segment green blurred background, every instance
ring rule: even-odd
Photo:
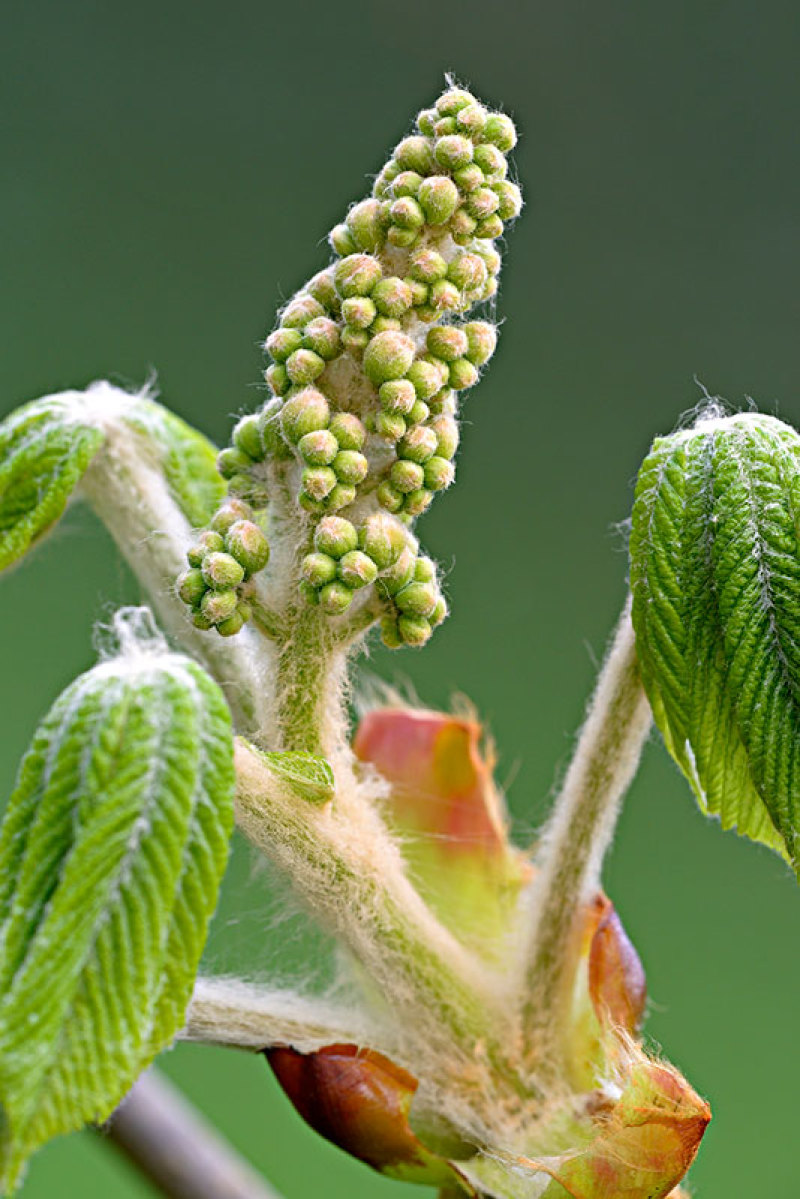
[[[517,117],[523,136],[516,158],[529,206],[511,237],[499,312],[505,321],[500,350],[483,384],[469,399],[458,486],[423,520],[422,538],[446,566],[454,614],[423,654],[374,652],[369,669],[410,682],[426,702],[444,705],[455,689],[472,697],[497,737],[519,837],[531,835],[565,762],[606,636],[624,597],[626,564],[620,523],[629,513],[632,479],[653,434],[669,430],[706,388],[800,423],[798,321],[800,262],[800,10],[795,3],[650,3],[568,0],[305,4],[5,0],[0,15],[0,329],[0,405],[4,411],[40,394],[101,377],[139,384],[156,369],[165,401],[216,439],[226,438],[230,414],[256,401],[262,339],[276,306],[326,261],[324,234],[358,196],[417,110],[433,101],[447,69]],[[778,860],[705,822],[655,738],[627,805],[605,878],[648,969],[652,1001],[648,1033],[713,1102],[715,1117],[692,1177],[699,1197],[797,1196],[800,893]],[[91,625],[137,592],[101,530],[76,510],[44,548],[0,587],[5,704],[0,783],[4,795],[37,720],[65,682],[91,662]],[[305,1130],[256,1058],[185,1046],[165,1057],[164,1067],[288,1198],[399,1196],[404,1187],[381,1180]],[[281,890],[238,844],[208,954],[208,966],[266,977],[317,958],[300,919],[284,919]],[[53,1144],[33,1162],[22,1196],[143,1197],[151,1192],[97,1138],[85,1133]]]

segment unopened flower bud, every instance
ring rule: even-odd
[[[450,364],[449,373],[449,385],[458,391],[469,388],[476,384],[479,376],[477,367],[465,357]]]
[[[402,515],[410,519],[415,518],[423,514],[429,507],[434,497],[433,492],[424,487],[416,489],[405,496]]]
[[[364,370],[370,380],[377,384],[403,377],[413,362],[415,349],[413,341],[403,333],[387,331],[376,335],[371,341],[364,354]]]
[[[380,625],[380,633],[382,642],[388,649],[396,649],[402,647],[404,642],[399,632],[397,618],[388,615],[381,618]]]
[[[317,501],[321,501],[331,493],[337,482],[337,477],[331,467],[309,467],[302,472],[302,485],[304,492]]]
[[[317,552],[305,555],[301,565],[301,572],[305,581],[315,588],[319,588],[336,579],[337,567],[336,559],[325,553]]]
[[[462,328],[455,326],[442,325],[431,329],[427,335],[427,347],[430,352],[448,363],[466,355],[468,348],[468,339]]]
[[[230,617],[236,609],[238,600],[237,594],[234,589],[217,591],[212,590],[207,591],[201,601],[200,609],[204,617],[212,624],[216,625]]]
[[[438,119],[434,126],[434,138],[439,138],[456,134],[458,128],[454,116],[445,116]]]
[[[281,314],[281,325],[286,328],[295,328],[301,330],[313,319],[324,314],[324,307],[306,291],[294,297],[285,308]]]
[[[407,427],[406,422],[400,414],[382,411],[374,416],[374,433],[383,440],[393,443],[398,441],[404,434]]]
[[[425,248],[416,252],[411,259],[410,272],[412,278],[429,285],[447,276],[448,264],[442,255],[430,248]]]
[[[399,226],[394,224],[389,227],[387,235],[387,240],[392,247],[403,249],[409,249],[419,240],[420,229]]]
[[[402,331],[403,326],[401,320],[397,318],[381,315],[377,315],[370,329],[370,335],[373,336],[379,332],[396,331]]]
[[[468,195],[485,183],[485,177],[483,171],[476,163],[472,162],[460,168],[453,173],[453,179],[462,193]]]
[[[519,216],[522,208],[522,196],[519,187],[514,183],[503,180],[492,184],[492,189],[498,197],[497,215],[504,221],[512,220]]]
[[[224,552],[209,553],[203,560],[202,568],[202,575],[207,585],[219,591],[226,591],[237,586],[244,580],[244,568],[231,554]]]
[[[476,366],[480,366],[486,363],[492,356],[496,348],[497,336],[495,327],[488,322],[480,321],[474,321],[465,325],[464,330],[468,343],[468,348],[465,357]]]
[[[372,291],[371,298],[380,314],[386,316],[396,318],[403,316],[412,306],[412,292],[410,286],[402,279],[396,276],[382,278]]]
[[[356,485],[363,481],[368,472],[369,466],[367,458],[362,454],[356,451],[342,450],[336,456],[331,465],[339,482],[347,484]]]
[[[454,116],[462,109],[477,103],[475,97],[465,89],[455,88],[450,88],[440,96],[436,103],[436,110],[442,116]]]
[[[477,226],[477,221],[467,212],[466,208],[460,208],[454,215],[450,222],[450,230],[454,240],[459,245],[464,245],[472,237]]]
[[[187,561],[191,567],[199,567],[207,554],[224,550],[224,540],[219,532],[209,530],[201,533],[196,543],[187,551]]]
[[[355,501],[357,494],[357,490],[355,485],[342,482],[337,482],[335,486],[326,498],[324,502],[326,511],[331,512],[335,512],[348,506]]]
[[[214,626],[212,621],[206,617],[200,609],[196,609],[192,613],[191,619],[193,624],[197,629],[205,631],[211,630]]]
[[[404,494],[409,493],[423,486],[424,480],[424,472],[422,466],[415,462],[403,459],[393,463],[390,470],[389,479],[391,483],[396,489]]]
[[[408,413],[405,419],[408,426],[421,424],[428,420],[430,413],[429,405],[420,399],[415,399],[411,409]]]
[[[232,498],[216,511],[210,523],[213,533],[203,533],[199,539],[201,543],[205,542],[209,547],[209,552],[223,549],[222,538],[236,521],[253,517],[248,503]],[[219,538],[219,544],[211,544],[217,538]]]
[[[339,443],[334,434],[328,429],[320,429],[304,435],[298,443],[298,448],[304,460],[308,465],[313,467],[328,466],[336,456],[339,451]]]
[[[430,143],[426,137],[414,135],[402,140],[395,149],[393,157],[395,161],[402,170],[410,170],[422,175],[427,175],[433,167],[433,159]]]
[[[373,193],[377,198],[382,198],[389,193],[391,185],[401,172],[399,166],[391,159],[382,169],[376,179],[373,188]]]
[[[358,329],[366,329],[371,326],[377,314],[376,307],[371,298],[366,296],[353,296],[344,300],[342,304],[342,317],[349,326]]]
[[[248,520],[240,520],[232,525],[226,535],[225,542],[228,553],[239,562],[248,576],[263,570],[269,561],[270,547],[266,537],[257,524]]]
[[[352,602],[353,592],[347,585],[339,581],[335,580],[323,586],[319,592],[319,606],[330,615],[339,615],[345,612]]]
[[[290,442],[296,444],[304,434],[328,427],[330,413],[328,402],[323,394],[311,386],[286,401],[281,412],[281,422],[284,433]]]
[[[418,398],[425,400],[436,394],[448,381],[443,369],[444,363],[440,366],[438,360],[434,361],[423,358],[417,358],[407,371],[407,379],[413,384]]]
[[[306,326],[303,335],[303,344],[305,348],[316,353],[326,361],[333,359],[340,351],[340,337],[338,325],[329,317],[322,316],[314,319]]]
[[[447,136],[437,139],[434,148],[434,155],[439,165],[448,170],[456,170],[470,163],[473,157],[473,144],[469,138],[456,134]]]
[[[449,280],[440,280],[430,288],[430,304],[435,313],[457,311],[461,306],[461,290]]]
[[[427,285],[414,279],[409,275],[405,281],[409,287],[411,296],[412,304],[415,307],[426,304],[429,297],[429,289]]]
[[[473,139],[477,139],[487,126],[488,114],[482,105],[474,103],[465,106],[456,113],[456,125],[465,135]]]
[[[387,382],[381,385],[379,392],[379,398],[381,405],[385,412],[395,414],[404,415],[410,412],[416,399],[416,393],[413,383],[409,380],[404,378]]]
[[[502,152],[506,153],[513,149],[517,141],[516,129],[512,120],[504,114],[494,113],[488,117],[483,133],[485,141],[492,143]]]
[[[342,581],[350,588],[355,590],[368,585],[375,581],[377,574],[377,566],[371,557],[358,549],[347,553],[338,562],[338,574]]]
[[[327,310],[333,312],[338,311],[339,298],[334,279],[333,268],[329,267],[315,275],[306,286],[306,290]]]
[[[408,535],[402,525],[388,515],[378,513],[369,516],[359,536],[359,542],[363,550],[382,572],[392,566],[406,547]]]
[[[350,209],[346,219],[346,223],[355,241],[360,249],[372,252],[379,250],[385,241],[385,211],[382,202],[376,198],[370,198],[359,203]]]
[[[443,596],[439,594],[434,611],[426,618],[432,627],[436,627],[442,623],[446,618],[448,614],[448,609],[447,604]]]
[[[329,240],[332,248],[336,254],[343,257],[354,253],[359,249],[356,241],[347,224],[342,223],[334,227],[329,236]]]
[[[229,617],[217,623],[216,628],[218,634],[225,637],[233,636],[240,632],[246,622],[242,613],[238,607]]]
[[[338,292],[344,298],[369,294],[382,275],[382,269],[376,258],[366,254],[353,254],[337,262],[334,267],[334,276]]]
[[[501,237],[504,231],[504,226],[502,220],[495,214],[479,221],[474,232],[476,238],[487,240],[492,240]]]
[[[234,445],[245,454],[254,462],[262,461],[265,456],[265,448],[261,434],[261,424],[259,416],[254,413],[241,418],[234,427],[232,438]]]
[[[454,416],[457,411],[457,394],[451,388],[444,388],[428,402],[431,415],[438,417],[443,415],[450,416]]]
[[[399,457],[415,463],[423,464],[434,455],[437,447],[438,441],[435,431],[423,425],[415,425],[407,431],[398,444],[397,452]]]
[[[230,479],[238,474],[248,472],[253,465],[252,459],[236,447],[227,447],[219,452],[216,463],[218,472],[226,479]]]
[[[483,171],[487,179],[497,179],[504,178],[507,173],[508,166],[504,155],[494,144],[482,144],[474,148],[474,161]]]
[[[301,348],[293,353],[286,362],[286,369],[290,379],[295,385],[302,386],[312,383],[321,375],[325,368],[325,361],[317,354],[310,350]]]
[[[457,421],[452,417],[444,415],[434,419],[431,426],[437,437],[437,445],[436,454],[445,459],[452,459],[455,455],[459,442],[459,431]]]
[[[417,201],[412,196],[401,196],[393,202],[390,208],[390,216],[392,223],[402,228],[418,230],[425,224],[425,214]]]
[[[391,484],[388,480],[384,480],[377,489],[376,494],[379,503],[390,513],[397,513],[403,508],[404,500],[404,494]]]
[[[412,581],[395,595],[395,603],[399,611],[410,615],[427,617],[435,608],[438,596],[437,589],[433,583]]]
[[[380,580],[380,590],[391,596],[395,595],[412,581],[416,560],[416,555],[413,549],[407,546],[383,575]]]
[[[341,450],[362,450],[366,437],[366,431],[363,424],[358,417],[350,413],[341,412],[334,415],[329,426],[329,431],[336,439]]]
[[[285,328],[281,327],[273,331],[266,339],[265,348],[276,363],[284,362],[293,352],[301,347],[303,339],[303,333],[298,328]]]
[[[488,218],[498,211],[500,204],[500,197],[493,188],[483,186],[476,189],[469,197],[465,206],[468,213],[477,220]]]
[[[358,547],[358,536],[354,525],[347,519],[334,516],[327,516],[320,521],[314,533],[314,543],[316,550],[337,559]]]
[[[207,589],[207,585],[203,577],[202,571],[196,567],[183,572],[176,581],[177,591],[180,598],[185,604],[193,607],[199,604]]]
[[[290,386],[290,381],[285,365],[281,363],[273,363],[265,372],[265,378],[267,383],[274,395],[279,396],[284,395]]]
[[[426,488],[434,492],[443,490],[450,486],[454,480],[455,471],[451,461],[438,455],[432,455],[424,465],[424,480]]]
[[[443,225],[454,215],[459,202],[459,194],[457,186],[450,177],[438,175],[426,178],[420,185],[417,198],[429,224],[434,225]]]
[[[356,328],[352,326],[347,326],[342,330],[341,337],[341,344],[343,348],[356,357],[360,357],[363,353],[369,343],[370,338],[369,334],[366,330]]]
[[[418,128],[422,134],[428,137],[432,136],[434,125],[439,116],[439,114],[435,108],[423,110],[419,113],[416,122]]]
[[[420,647],[426,644],[432,634],[430,622],[423,617],[403,615],[398,618],[398,631],[403,640],[404,644],[414,647]]]

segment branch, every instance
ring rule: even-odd
[[[281,1199],[278,1193],[262,1180],[250,1166],[199,1114],[163,1076],[154,1071],[149,1071],[141,1076],[123,1103],[102,1131],[141,1173],[168,1199]]]

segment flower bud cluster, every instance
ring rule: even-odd
[[[248,504],[238,498],[230,498],[215,514],[208,529],[203,531],[187,553],[188,568],[177,579],[177,594],[191,609],[195,627],[206,630],[214,628],[222,636],[235,635],[251,617],[251,610],[247,600],[250,578],[267,565],[270,553],[268,541]]]

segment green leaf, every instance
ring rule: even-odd
[[[800,873],[800,436],[776,419],[750,413],[700,420],[695,427],[656,441],[641,470],[637,485],[631,541],[633,617],[644,684],[667,747],[691,783],[702,808],[719,817],[723,825],[779,851]]]
[[[335,784],[333,772],[327,760],[302,751],[273,752],[258,751],[259,755],[273,773],[283,781],[302,799],[321,805],[331,800],[334,796]]]
[[[0,1181],[12,1188],[32,1151],[55,1135],[107,1118],[154,1055],[170,1043],[182,1025],[226,861],[232,825],[233,764],[230,719],[220,690],[193,662],[152,643],[135,647],[79,677],[57,701],[34,735],[0,834]]]
[[[129,394],[106,383],[98,383],[83,392],[67,392],[37,400],[11,413],[0,425],[0,571],[15,563],[59,520],[89,466],[99,452],[113,453],[115,440],[138,436],[139,451],[162,471],[173,499],[192,527],[205,525],[223,498],[225,485],[216,468],[216,449],[210,441],[164,407],[143,395]]]

